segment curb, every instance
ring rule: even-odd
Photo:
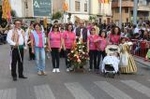
[[[150,66],[149,63],[150,65],[150,61],[144,61],[144,58],[137,56],[133,56],[135,61],[139,63],[140,64],[144,65],[145,66]]]

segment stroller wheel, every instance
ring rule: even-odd
[[[120,72],[118,70],[117,75],[120,75]]]
[[[104,74],[105,79],[108,75],[108,73],[106,71]]]
[[[112,74],[112,78],[115,78],[115,74]]]

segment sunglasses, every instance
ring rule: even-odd
[[[57,28],[59,27],[55,27],[53,28]]]

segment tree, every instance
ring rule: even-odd
[[[16,12],[15,10],[11,10],[11,16],[13,17],[17,17]]]
[[[62,13],[59,11],[57,12],[52,15],[52,20],[55,19],[60,19],[62,17]]]

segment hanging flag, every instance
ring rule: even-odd
[[[43,19],[44,27],[45,28],[47,28],[47,22],[48,24],[47,20],[48,22],[47,18],[45,18]]]
[[[9,0],[3,0],[2,3],[2,18],[9,20],[11,19],[11,6]]]
[[[65,12],[68,11],[68,6],[67,2],[64,2],[63,5],[63,9]]]
[[[104,0],[104,3],[109,3],[109,0]]]
[[[98,0],[100,4],[101,3],[104,3],[105,0]]]

